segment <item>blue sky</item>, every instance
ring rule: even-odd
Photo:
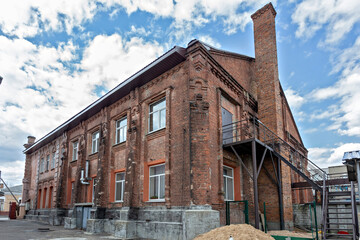
[[[98,0],[50,1],[4,0],[0,9],[0,74],[4,79],[0,87],[0,168],[4,179],[12,185],[21,184],[24,168],[23,144],[29,134],[40,138],[109,90],[175,45],[185,47],[190,40],[197,38],[215,47],[254,57],[253,28],[250,16],[269,1],[255,0],[234,0],[228,1],[186,0],[181,1],[163,0],[134,1],[126,0]],[[279,76],[305,144],[309,151],[309,158],[321,166],[339,165],[344,151],[360,150],[360,83],[360,13],[360,0],[292,0],[272,2],[278,14],[276,18]]]

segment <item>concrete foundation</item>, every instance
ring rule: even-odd
[[[165,207],[156,207],[135,209],[136,213],[137,219],[130,219],[129,215],[134,216],[133,211],[130,215],[130,209],[108,210],[106,215],[116,217],[115,219],[108,218],[104,219],[89,219],[87,222],[87,227],[86,231],[90,233],[97,233],[104,232],[112,234],[116,237],[127,239],[135,238],[156,239],[176,239],[183,240],[192,239],[199,234],[207,232],[212,229],[220,226],[220,217],[218,211],[212,210],[210,206],[198,206],[185,209],[181,207],[177,208],[168,209]]]
[[[26,219],[39,221],[48,223],[51,225],[56,226],[65,225],[64,221],[66,214],[66,210],[64,209],[43,209],[39,210],[29,210],[25,216],[23,217]]]

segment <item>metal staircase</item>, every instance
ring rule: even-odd
[[[228,149],[233,151],[243,165],[242,160],[237,151],[244,151],[248,148],[252,149],[253,163],[256,170],[258,160],[256,155],[263,155],[259,165],[259,171],[263,163],[265,154],[270,153],[271,159],[275,168],[273,157],[286,164],[301,177],[300,181],[292,184],[301,187],[310,187],[322,194],[322,239],[359,239],[359,234],[354,183],[351,182],[350,191],[339,191],[330,187],[340,182],[349,184],[348,179],[329,179],[328,174],[307,158],[304,153],[306,150],[297,141],[292,141],[291,137],[287,136],[287,141],[285,141],[273,132],[257,119],[251,118],[222,126],[223,136],[223,148]],[[279,193],[281,196],[281,181],[280,172],[278,171],[277,179],[279,187]],[[262,154],[254,144],[261,146],[264,150]],[[252,177],[254,182],[258,176],[255,170]],[[341,231],[347,232],[349,234],[341,234]]]
[[[357,215],[356,196],[355,191],[354,182],[351,182],[350,191],[340,191],[342,190],[331,191],[327,190],[325,200],[325,207],[322,209],[325,209],[323,217],[323,239],[336,239],[340,240],[347,239],[351,239],[355,240],[359,238],[358,219]]]

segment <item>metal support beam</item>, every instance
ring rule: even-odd
[[[258,178],[259,175],[264,161],[266,153],[267,153],[267,148],[265,148],[261,161],[258,168],[257,175],[256,177]]]
[[[277,173],[278,179],[278,190],[279,206],[280,224],[280,229],[283,230],[285,229],[284,218],[283,206],[282,189],[281,166],[281,161],[278,157],[277,162],[277,167],[278,175]]]
[[[274,185],[278,186],[278,181],[273,178],[267,168],[265,166],[263,167],[265,172],[265,173],[269,178]]]
[[[260,221],[259,214],[259,206],[258,193],[257,174],[257,167],[256,148],[256,143],[253,139],[252,144],[252,156],[253,170],[253,174],[254,178],[253,178],[254,196],[254,203],[255,221],[255,228],[258,229],[259,229],[259,219]]]
[[[272,151],[270,151],[270,156],[271,158],[274,171],[278,184],[279,184],[280,180],[278,174],[277,173],[277,169],[276,169],[272,153]]]
[[[282,160],[281,161],[288,165],[288,166],[298,174],[310,184],[314,187],[313,188],[321,191],[323,189],[318,185],[306,175],[298,169],[282,156],[279,153],[275,152],[274,151],[274,155],[278,158]],[[281,178],[280,175],[279,178]]]
[[[254,178],[250,172],[250,171],[246,166],[242,160],[242,159],[238,154],[234,148],[233,146],[230,146],[236,156],[240,162],[241,164],[247,172],[253,181],[254,179]]]
[[[17,199],[10,189],[2,178],[0,176],[0,179],[4,184],[11,194],[17,203],[19,204],[18,200]]]

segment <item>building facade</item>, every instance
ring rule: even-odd
[[[69,228],[82,228],[90,232],[108,232],[123,238],[178,239],[191,239],[197,235],[225,224],[225,200],[247,200],[249,204],[250,222],[257,221],[253,211],[256,202],[266,202],[269,227],[280,228],[282,221],[287,229],[292,227],[292,203],[310,200],[312,196],[306,191],[292,191],[291,184],[297,176],[293,174],[288,166],[270,161],[272,157],[265,152],[261,162],[256,185],[258,189],[255,194],[253,188],[254,182],[246,170],[254,170],[250,155],[246,152],[234,153],[224,148],[225,140],[230,134],[223,131],[223,126],[239,122],[251,123],[251,119],[257,119],[293,147],[299,149],[303,155],[307,154],[279,81],[278,74],[275,23],[275,11],[271,3],[251,15],[254,23],[255,58],[216,49],[197,40],[191,41],[186,48],[176,46],[73,117],[36,142],[34,137],[30,137],[25,145],[26,163],[23,184],[23,202],[28,202],[31,208],[26,217],[47,221],[54,225],[63,224]],[[281,172],[281,193],[271,177],[275,174],[276,168]],[[232,219],[244,220],[243,211],[232,207]],[[234,138],[234,131],[229,136]]]
[[[11,193],[10,192],[4,185],[5,184],[0,184],[1,188],[0,187],[0,191],[4,193],[4,196],[0,196],[0,215],[3,215],[8,216],[9,214],[10,204],[13,202],[21,201],[22,195],[22,185],[18,185],[16,186],[10,187]],[[15,199],[14,197],[15,195]]]

